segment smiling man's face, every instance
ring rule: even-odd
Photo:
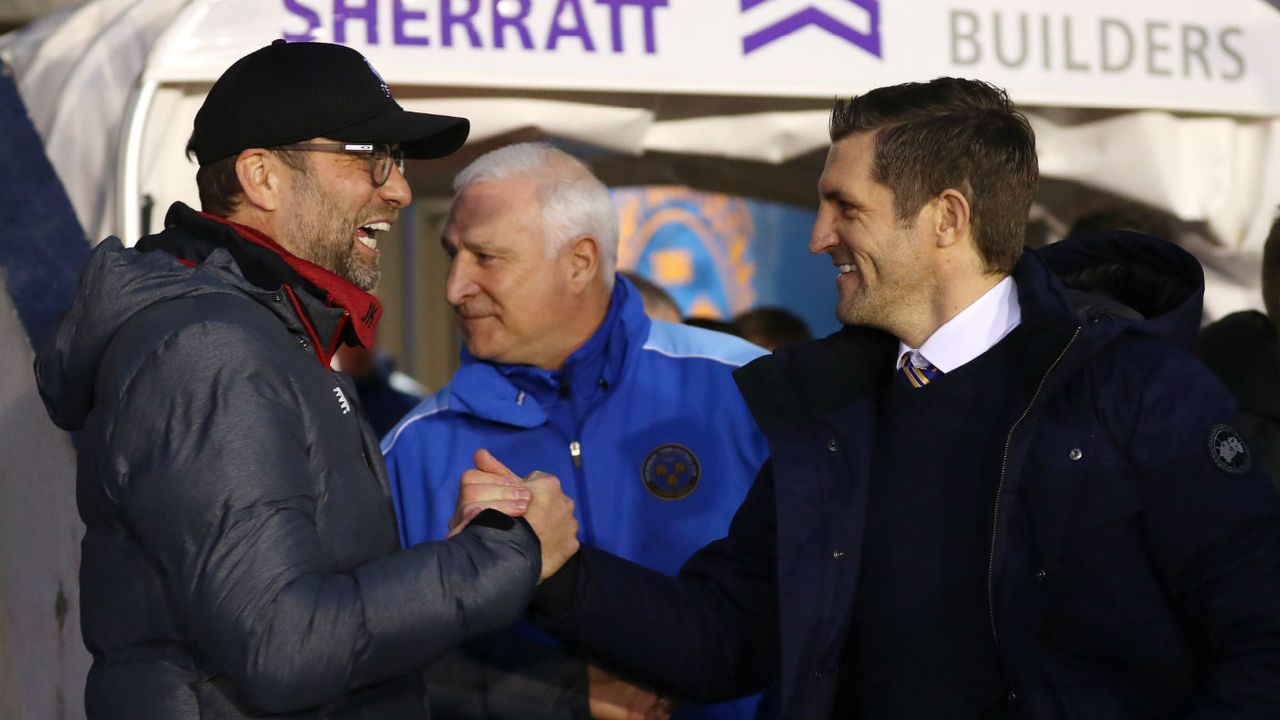
[[[402,173],[394,167],[385,185],[375,187],[370,176],[368,160],[365,156],[310,151],[306,156],[307,168],[306,172],[290,171],[292,187],[287,202],[288,221],[282,224],[280,241],[300,257],[335,273],[363,290],[373,290],[381,277],[376,236],[389,230],[397,218],[399,210],[412,200],[411,191]]]
[[[819,209],[810,241],[810,251],[816,254],[828,254],[836,267],[839,298],[836,313],[842,323],[877,327],[896,334],[904,327],[903,320],[926,311],[936,280],[929,255],[930,241],[916,230],[916,223],[903,223],[898,219],[892,191],[872,177],[875,148],[874,132],[852,135],[835,143],[831,148],[819,184]]]

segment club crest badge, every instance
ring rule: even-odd
[[[1232,474],[1243,474],[1251,468],[1252,462],[1252,454],[1241,435],[1231,426],[1224,424],[1217,424],[1209,432],[1207,444],[1210,457],[1217,467],[1223,471]]]
[[[644,460],[641,470],[642,479],[647,489],[657,497],[667,500],[677,500],[685,498],[695,490],[700,481],[700,464],[693,452],[684,446],[676,444],[664,444],[651,451]]]

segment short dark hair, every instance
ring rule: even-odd
[[[962,193],[969,202],[976,247],[988,272],[1011,272],[1022,252],[1027,218],[1037,188],[1038,170],[1034,133],[1026,117],[1017,110],[1003,89],[981,81],[944,77],[925,83],[909,83],[879,88],[846,100],[838,100],[832,110],[829,131],[833,144],[855,133],[875,132],[873,179],[892,190],[898,221],[909,222],[927,202],[949,187]]]
[[[232,214],[239,202],[243,189],[236,172],[237,154],[199,167],[196,174],[196,182],[202,210],[216,216],[226,217]],[[304,152],[288,150],[271,150],[285,165],[298,172],[305,173],[309,171],[309,164]],[[186,153],[189,159],[195,157],[194,134],[187,144]]]
[[[637,289],[647,310],[651,306],[664,306],[673,311],[676,316],[683,316],[679,305],[666,289],[635,271],[619,271],[619,274],[628,279]]]
[[[1277,208],[1277,216],[1273,221],[1264,246],[1262,266],[1262,291],[1265,309],[1269,317],[1273,323],[1280,322],[1280,208]]]
[[[1167,214],[1133,203],[1111,205],[1083,214],[1076,218],[1068,232],[1068,236],[1072,236],[1098,232],[1124,230],[1135,231],[1167,240],[1173,240],[1175,233],[1174,223]]]
[[[800,317],[781,307],[759,307],[740,314],[734,321],[740,335],[745,339],[769,350],[809,340],[812,336],[808,327]]]

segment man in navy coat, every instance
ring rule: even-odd
[[[829,256],[836,271],[842,332],[758,359],[735,375],[772,452],[726,536],[697,552],[675,577],[661,576],[588,546],[540,588],[535,606],[543,625],[594,658],[678,697],[712,699],[773,687],[774,704],[764,714],[784,718],[963,719],[1280,718],[1280,502],[1248,445],[1232,425],[1237,407],[1219,383],[1188,354],[1200,317],[1203,274],[1193,258],[1169,243],[1133,233],[1083,237],[1034,252],[1021,247],[1038,173],[1033,131],[1002,90],[980,82],[942,78],[878,89],[836,104],[810,251]],[[463,487],[464,502],[493,498],[500,487]]]

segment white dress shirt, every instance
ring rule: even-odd
[[[900,342],[897,367],[901,368],[904,356],[909,354],[913,367],[925,367],[930,364],[945,373],[953,371],[974,359],[995,345],[1020,324],[1021,314],[1016,285],[1012,277],[1006,277],[996,285],[938,329],[917,349]]]

